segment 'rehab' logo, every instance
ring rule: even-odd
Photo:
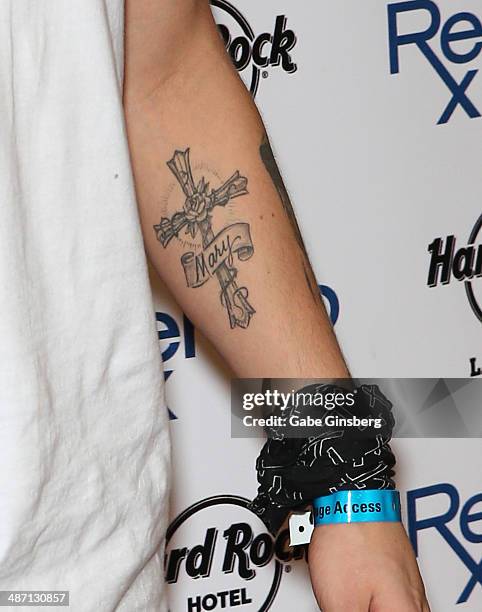
[[[246,19],[236,7],[226,0],[211,0],[211,4],[218,28],[234,65],[243,78],[253,97],[256,95],[261,77],[266,79],[269,75],[268,68],[278,66],[288,73],[293,73],[297,70],[297,66],[292,59],[291,53],[297,42],[297,37],[293,30],[287,27],[287,19],[285,15],[277,15],[273,31],[256,34]]]
[[[408,49],[417,50],[425,59],[448,89],[448,100],[438,120],[438,125],[448,123],[457,108],[470,118],[477,118],[481,116],[478,105],[474,100],[474,81],[479,72],[478,68],[467,70],[465,66],[474,62],[479,56],[482,50],[482,24],[478,16],[468,11],[457,12],[443,22],[439,6],[432,0],[410,0],[388,4],[388,13],[389,57],[391,74],[400,74],[401,65],[409,59]],[[464,67],[459,75],[459,67]]]
[[[482,493],[478,492],[469,498],[464,500],[456,486],[450,483],[442,482],[407,491],[407,503],[408,533],[416,555],[418,556],[418,543],[420,532],[429,530],[438,535],[452,551],[463,568],[464,574],[457,572],[451,587],[461,588],[456,604],[464,604],[472,597],[477,586],[482,586],[482,560],[474,545],[480,546],[482,542],[482,535],[480,531]],[[445,508],[442,511],[435,508]],[[437,501],[438,505],[432,505]]]
[[[292,561],[306,558],[306,546],[289,547],[289,530],[282,530],[275,539],[270,535],[259,518],[248,509],[249,499],[232,495],[218,495],[201,500],[190,506],[174,519],[166,532],[165,577],[168,587],[171,612],[198,612],[241,608],[254,612],[264,612],[270,609],[278,593],[283,571],[290,571],[291,566],[287,565]]]

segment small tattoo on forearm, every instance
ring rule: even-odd
[[[159,224],[154,226],[157,238],[165,249],[174,237],[178,238],[182,229],[193,240],[199,237],[201,244],[201,252],[187,251],[181,257],[181,263],[184,270],[187,286],[194,288],[205,284],[212,276],[216,276],[220,287],[220,302],[227,311],[231,328],[239,327],[247,328],[255,310],[248,301],[248,291],[246,287],[238,285],[236,281],[238,271],[234,264],[236,260],[245,261],[253,256],[254,250],[248,224],[238,222],[229,224],[216,234],[213,232],[212,219],[216,207],[225,207],[233,199],[247,194],[247,179],[237,171],[217,189],[210,190],[204,176],[196,184],[193,177],[188,148],[184,151],[177,150],[167,164],[177,180],[185,197],[183,208],[170,217],[162,217]]]
[[[309,259],[292,205],[274,156],[267,134],[264,132],[259,150],[262,161],[278,193],[287,217],[291,225],[302,254],[302,264],[304,276],[313,298],[318,302],[322,302],[320,292],[312,271]]]

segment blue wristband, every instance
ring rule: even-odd
[[[398,491],[389,489],[381,489],[379,490],[342,490],[329,495],[316,498],[313,502],[314,525],[362,522],[397,522],[401,521],[400,496]]]

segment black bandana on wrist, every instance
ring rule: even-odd
[[[301,417],[322,418],[328,414],[347,418],[354,416],[361,418],[381,418],[381,428],[343,427],[339,426],[306,428],[306,437],[290,437],[289,430],[282,431],[274,428],[266,428],[268,438],[256,462],[257,477],[259,485],[258,494],[250,505],[250,509],[260,517],[273,535],[278,531],[291,510],[302,509],[315,498],[341,490],[356,489],[394,489],[395,485],[393,480],[395,459],[389,445],[394,424],[391,402],[384,396],[376,385],[362,385],[356,389],[354,405],[340,410],[336,408],[331,410],[314,406],[303,407]],[[347,391],[334,385],[311,385],[302,389],[298,393],[321,393]],[[300,413],[300,407],[291,407],[288,411]]]

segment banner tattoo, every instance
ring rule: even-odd
[[[188,287],[195,288],[202,285],[215,275],[220,287],[220,301],[227,311],[231,328],[240,327],[246,329],[255,310],[248,301],[248,288],[236,284],[237,269],[234,265],[236,260],[245,261],[253,255],[254,249],[251,238],[249,224],[245,223],[236,223],[229,225],[215,235],[212,228],[211,219],[215,206],[225,207],[232,199],[247,194],[247,179],[237,171],[220,187],[209,192],[209,185],[203,176],[196,185],[193,178],[188,149],[184,151],[177,150],[167,164],[179,183],[186,199],[182,211],[175,212],[171,218],[162,217],[159,224],[153,225],[157,238],[165,249],[173,237],[179,237],[179,233],[182,229],[194,239],[199,231],[202,242],[202,252],[198,254],[190,251],[180,256]]]

